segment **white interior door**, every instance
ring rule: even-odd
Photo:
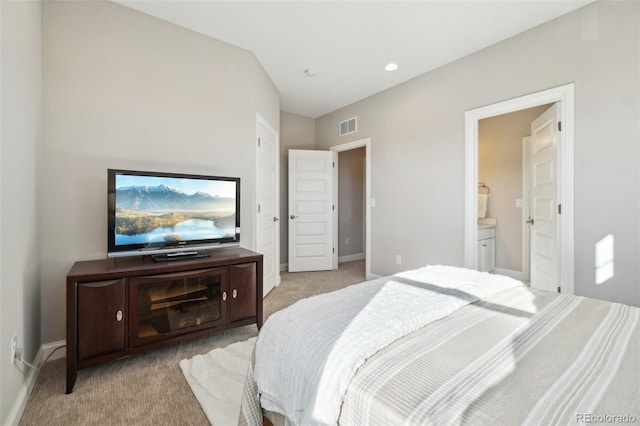
[[[289,248],[288,269],[292,272],[328,270],[335,269],[334,262],[334,240],[333,236],[335,215],[334,204],[334,165],[337,153],[331,151],[289,150],[289,199],[288,203],[289,215]]]
[[[265,123],[258,119],[257,130],[258,141],[257,160],[257,207],[258,211],[257,218],[257,251],[263,255],[263,295],[266,296],[279,282],[279,232],[278,161],[277,134]]]
[[[531,232],[530,237],[531,249],[530,280],[532,288],[538,288],[557,292],[559,285],[559,223],[558,216],[559,212],[558,191],[558,149],[560,141],[560,135],[558,130],[559,110],[557,102],[531,123],[531,186]]]

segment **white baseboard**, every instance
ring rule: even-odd
[[[44,358],[48,361],[67,357],[66,356],[66,351],[58,348],[66,347],[66,340],[61,340],[44,344],[43,344],[41,349],[44,353]]]
[[[18,394],[16,401],[13,406],[6,421],[6,425],[17,425],[21,419],[32,391],[35,385],[38,374],[37,371],[23,364],[28,371],[27,376]],[[43,364],[45,357],[42,347],[38,352],[33,363],[38,369]],[[18,364],[20,361],[16,361]]]
[[[502,275],[510,277],[520,281],[524,280],[523,279],[523,275],[522,271],[517,271],[508,269],[500,268],[494,268],[491,272],[493,273]]]
[[[28,371],[26,379],[23,384],[16,400],[10,412],[5,425],[10,426],[18,425],[23,414],[36,382],[38,375],[38,371],[31,368],[24,364],[22,364]],[[62,349],[52,356],[51,353],[58,348],[65,345],[66,341],[63,340],[42,345],[32,363],[36,368],[40,369],[49,356],[53,359],[65,357],[65,353]],[[15,362],[20,363],[20,361]]]
[[[339,257],[338,259],[338,263],[342,263],[352,261],[365,259],[365,254],[363,253],[360,253],[356,254]],[[280,272],[284,272],[288,271],[288,263],[283,263],[285,264],[280,264]]]
[[[365,259],[365,254],[363,253],[357,253],[359,254],[354,254],[350,255],[342,256],[338,258],[338,262],[341,263]]]

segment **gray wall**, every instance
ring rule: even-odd
[[[13,336],[18,335],[18,346],[24,348],[24,358],[32,362],[40,345],[40,297],[39,274],[40,269],[38,211],[41,204],[36,197],[36,191],[41,134],[41,2],[13,2],[1,1],[0,6],[1,49],[2,61],[1,75],[0,156],[0,374],[0,424],[6,424],[13,408],[28,373],[27,367],[13,365],[9,350]]]
[[[640,166],[640,2],[598,2],[572,13],[320,118],[316,122],[318,147],[325,148],[345,142],[335,135],[339,121],[358,115],[359,127],[352,140],[371,136],[372,197],[377,201],[372,211],[372,268],[374,273],[382,275],[426,264],[464,265],[464,111],[572,82],[575,86],[575,212],[575,238],[575,290],[577,294],[640,305],[640,229]],[[594,279],[594,244],[608,233],[615,236],[615,277],[598,287]],[[403,265],[394,265],[394,254],[402,254]]]
[[[316,148],[315,132],[316,130],[316,121],[315,119],[285,112],[281,112],[280,121],[280,232],[280,261],[283,266],[288,262],[288,227],[289,223],[288,204],[288,149],[303,149],[312,150]]]
[[[256,172],[256,112],[260,113],[277,131],[279,126],[279,94],[252,53],[209,38],[110,2],[45,2],[43,8],[43,98],[44,124],[43,158],[39,197],[41,202],[42,294],[42,336],[45,343],[65,338],[65,276],[74,261],[107,257],[106,168],[116,168],[236,176],[242,178],[242,247],[255,248],[255,212],[254,208]]]
[[[522,208],[516,207],[516,199],[523,199],[522,177],[523,173],[522,164],[522,138],[530,135],[531,122],[550,107],[546,105],[484,119],[479,121],[478,142],[478,181],[486,184],[490,189],[487,217],[497,218],[496,236],[495,241],[496,267],[513,271],[522,271]]]
[[[339,191],[338,206],[338,241],[337,245],[339,258],[356,255],[364,254],[364,201],[365,181],[364,177],[366,148],[362,147],[356,149],[340,152],[338,156]],[[347,245],[346,239],[350,239]]]

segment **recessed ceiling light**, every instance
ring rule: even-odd
[[[318,73],[319,72],[315,69],[309,68],[310,69],[305,69],[304,73],[309,77],[315,77]]]
[[[398,69],[398,64],[391,62],[392,63],[388,63],[385,67],[385,70],[388,71],[393,71],[397,69]]]

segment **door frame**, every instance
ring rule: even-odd
[[[574,84],[570,83],[550,89],[466,111],[465,116],[465,240],[464,263],[467,268],[476,269],[477,215],[478,156],[479,120],[542,105],[559,102],[560,119],[562,123],[561,140],[559,152],[559,190],[558,203],[562,205],[562,213],[559,217],[560,227],[559,244],[560,286],[562,293],[574,294],[574,127]]]
[[[275,179],[274,210],[275,217],[280,218],[280,144],[279,133],[258,111],[256,114],[256,126],[255,141],[258,141],[259,127],[264,127],[267,131],[273,135],[275,146],[274,152],[275,158]],[[279,222],[274,222],[276,228],[274,245],[275,249],[274,258],[275,258],[276,288],[281,283],[280,266],[280,226]],[[255,190],[254,210],[260,201],[259,187],[259,177],[260,165],[258,164],[259,152],[258,154],[259,146],[256,142],[255,184],[256,192]],[[259,215],[255,209],[254,226],[255,231],[254,246],[255,251],[258,246],[259,220]]]
[[[378,277],[372,274],[371,269],[371,173],[371,138],[367,137],[353,141],[333,146],[328,149],[337,153],[363,147],[365,147],[365,237],[365,276],[367,280]],[[334,241],[338,243],[338,220],[334,221]],[[337,212],[339,208],[338,201],[338,191],[334,189],[334,204]],[[334,188],[338,187],[338,178],[334,179]]]
[[[522,224],[521,228],[522,236],[522,272],[521,279],[530,283],[530,245],[531,225],[527,223],[531,212],[531,136],[522,137],[522,194],[523,198],[522,211]]]

